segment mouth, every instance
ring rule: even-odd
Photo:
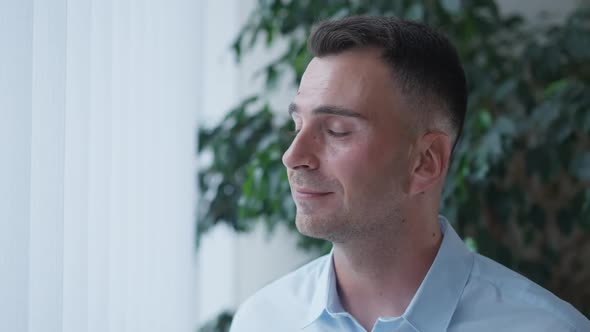
[[[334,192],[325,192],[307,189],[302,188],[300,189],[295,189],[293,192],[295,198],[297,199],[304,200],[317,199],[325,197],[333,193]]]

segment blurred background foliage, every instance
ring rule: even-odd
[[[260,0],[231,47],[238,62],[260,41],[270,48],[279,40],[287,45],[283,53],[262,69],[266,84],[265,88],[230,111],[217,127],[200,129],[198,151],[201,156],[208,155],[210,162],[200,168],[199,183],[202,195],[199,203],[198,238],[217,223],[227,223],[237,231],[248,231],[256,223],[265,223],[270,231],[281,222],[294,231],[295,209],[281,157],[289,144],[290,119],[278,116],[267,101],[279,78],[288,73],[296,87],[310,58],[305,44],[313,24],[321,20],[352,15],[390,15],[423,22],[444,32],[458,48],[469,83],[469,103],[464,135],[457,148],[446,184],[440,209],[470,246],[479,252],[521,273],[555,293],[590,316],[590,239],[590,7],[578,7],[564,21],[547,23],[541,18],[533,24],[516,15],[502,16],[494,0],[371,0],[323,0]],[[330,250],[331,244],[299,235],[299,245],[320,255]]]

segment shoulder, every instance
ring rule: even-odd
[[[274,325],[273,321],[280,322],[282,326],[286,326],[292,320],[292,324],[296,324],[295,319],[299,318],[312,300],[322,269],[328,264],[329,254],[318,258],[310,262],[269,284],[261,289],[251,296],[240,305],[234,317],[231,328],[231,332],[253,331],[256,330],[261,331],[266,330]]]
[[[456,318],[464,323],[478,321],[490,326],[523,330],[550,331],[590,331],[590,322],[571,305],[527,278],[484,256],[474,254],[475,258],[473,268],[457,309]],[[486,317],[485,323],[480,317]]]

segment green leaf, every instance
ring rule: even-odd
[[[268,89],[272,89],[276,88],[276,83],[278,78],[278,74],[277,69],[273,66],[268,66],[266,69],[266,86]]]
[[[232,44],[232,49],[236,58],[236,62],[239,63],[241,59],[242,51],[241,46],[242,40],[241,36],[237,38],[236,38],[234,42]]]
[[[197,332],[229,332],[230,328],[234,315],[234,313],[229,311],[224,311],[213,319],[209,321],[202,327]]]
[[[492,117],[490,113],[487,109],[482,109],[478,114],[477,120],[478,118],[477,124],[479,128],[482,132],[484,132],[488,130],[492,123]]]
[[[464,241],[464,242],[468,249],[472,251],[473,252],[477,252],[478,250],[477,244],[476,240],[471,237],[466,237]]]
[[[568,80],[566,79],[561,79],[554,82],[553,82],[546,87],[544,91],[545,97],[551,97],[555,95],[556,95],[564,90],[568,87]]]

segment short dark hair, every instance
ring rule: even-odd
[[[308,41],[308,47],[313,56],[320,57],[339,54],[348,50],[373,47],[383,50],[382,57],[395,74],[395,80],[400,86],[404,94],[417,97],[422,101],[425,99],[427,105],[434,103],[443,106],[450,121],[450,125],[455,135],[453,150],[461,135],[467,106],[467,87],[465,75],[456,49],[444,35],[423,24],[392,17],[370,16],[355,16],[320,22],[314,29]]]

